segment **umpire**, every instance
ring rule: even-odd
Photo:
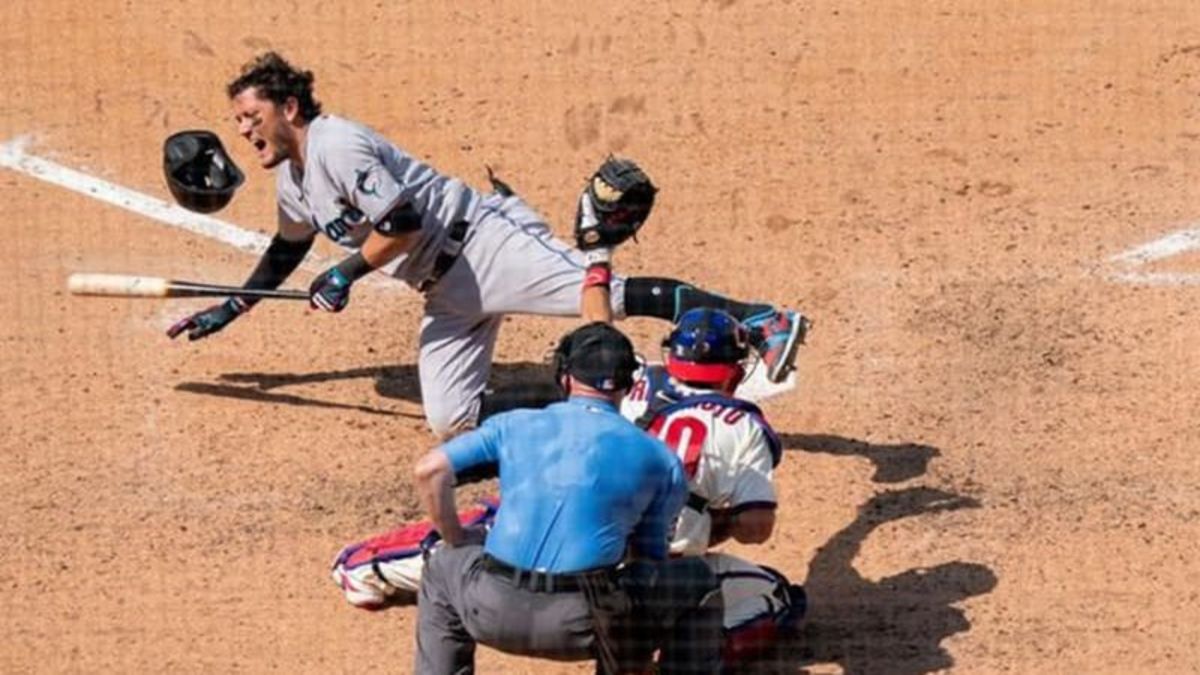
[[[567,661],[596,659],[600,673],[630,672],[645,668],[657,648],[662,673],[715,673],[720,661],[721,601],[715,576],[698,558],[667,560],[670,529],[686,499],[687,483],[679,460],[663,445],[620,416],[616,403],[631,384],[637,364],[629,339],[606,323],[590,323],[563,337],[555,354],[556,376],[569,399],[540,410],[518,410],[491,417],[474,431],[455,438],[421,458],[415,471],[420,498],[446,542],[426,562],[419,599],[416,672],[426,674],[473,674],[476,642],[510,653]],[[462,529],[455,514],[454,485],[499,475],[502,502],[485,545]],[[629,552],[632,560],[617,569]]]

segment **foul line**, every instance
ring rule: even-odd
[[[192,212],[159,199],[78,171],[25,152],[31,140],[27,137],[18,137],[0,145],[0,165],[32,177],[87,196],[204,237],[216,240],[247,252],[262,254],[269,243],[270,237],[209,216]]]
[[[1110,258],[1110,262],[1131,266],[1135,266],[1162,259],[1200,247],[1200,228],[1192,228],[1177,231],[1143,245],[1134,248]]]
[[[1183,286],[1200,285],[1200,274],[1190,273],[1167,273],[1145,272],[1138,269],[1148,264],[1200,248],[1200,227],[1193,226],[1170,233],[1159,238],[1108,258],[1107,262],[1117,268],[1108,274],[1109,279],[1123,283],[1159,286]]]

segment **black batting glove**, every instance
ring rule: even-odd
[[[231,297],[221,304],[215,305],[182,319],[170,327],[166,333],[169,338],[173,339],[186,330],[190,341],[194,341],[215,333],[223,329],[236,318],[250,309],[250,305],[238,297]]]

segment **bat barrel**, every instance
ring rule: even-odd
[[[164,297],[168,295],[169,285],[166,279],[156,277],[110,274],[83,273],[71,275],[68,280],[68,289],[72,294],[83,295],[146,297]]]
[[[283,289],[248,289],[236,286],[201,283],[144,276],[112,274],[78,273],[68,277],[68,288],[71,294],[101,296],[145,297],[215,297],[236,295],[247,297],[301,300],[306,300],[310,297],[306,291]]]

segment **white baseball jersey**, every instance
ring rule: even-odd
[[[670,381],[661,365],[644,368],[621,405],[621,413],[630,420],[638,421],[652,404],[657,413],[647,429],[676,451],[684,465],[692,497],[680,516],[671,548],[672,554],[701,555],[708,550],[711,532],[711,515],[696,508],[697,497],[712,508],[735,510],[776,504],[776,494],[773,484],[773,470],[780,457],[781,446],[777,436],[756,406],[748,402],[723,396],[708,390],[695,389]],[[655,399],[661,396],[677,402],[664,407]]]
[[[407,204],[405,228],[424,232],[418,245],[389,268],[393,275],[414,284],[427,277],[451,223],[473,220],[482,196],[461,181],[438,173],[366,126],[334,115],[322,115],[308,124],[304,172],[287,159],[276,170],[279,231],[285,239],[302,240],[319,231],[346,249],[358,249],[372,229],[372,224],[385,230],[394,223],[383,221],[396,207]]]

